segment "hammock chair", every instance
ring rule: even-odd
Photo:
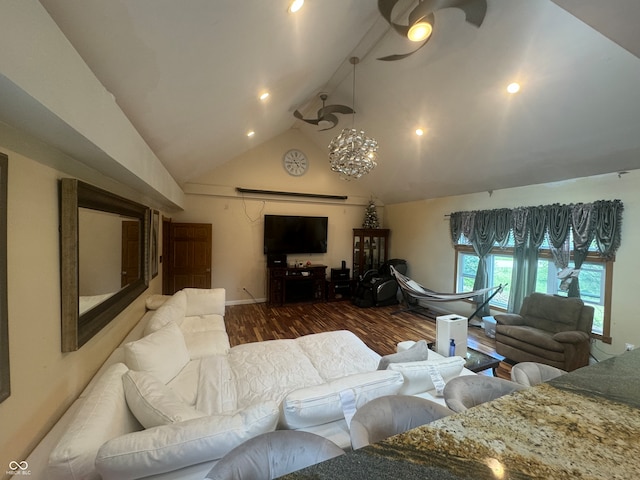
[[[502,284],[496,286],[468,292],[454,293],[439,293],[428,289],[417,282],[399,272],[391,266],[391,273],[396,279],[405,299],[407,305],[407,309],[401,311],[410,311],[433,319],[433,312],[430,316],[426,313],[429,309],[418,304],[422,300],[433,302],[445,302],[462,300],[480,296],[488,293],[494,291],[468,318],[470,322],[477,313],[496,295],[504,288]],[[399,311],[394,313],[401,313]]]

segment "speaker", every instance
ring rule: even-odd
[[[286,254],[268,254],[267,257],[267,266],[270,267],[286,267],[287,265],[287,259]]]

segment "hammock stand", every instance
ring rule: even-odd
[[[483,289],[468,292],[456,293],[439,293],[428,289],[417,282],[397,271],[391,266],[391,273],[395,278],[402,292],[407,308],[392,313],[410,312],[415,313],[430,319],[435,319],[433,313],[429,316],[430,309],[422,306],[415,302],[411,302],[411,298],[417,301],[422,300],[437,302],[445,302],[462,300],[482,295],[491,291],[495,290],[468,318],[471,326],[480,326],[471,323],[474,316],[498,294],[502,291],[505,285],[500,285]]]

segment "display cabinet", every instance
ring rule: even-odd
[[[373,269],[378,269],[388,258],[388,245],[390,229],[367,229],[359,228],[353,230],[353,278],[357,279],[368,270]]]

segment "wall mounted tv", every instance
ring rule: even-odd
[[[328,217],[273,215],[264,215],[264,254],[327,253]]]

